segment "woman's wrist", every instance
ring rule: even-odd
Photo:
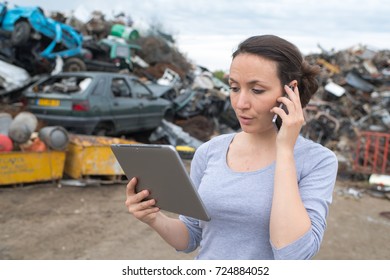
[[[286,146],[282,145],[278,145],[276,149],[276,158],[282,157],[286,157],[293,156],[294,154],[294,147]]]
[[[159,224],[161,224],[161,220],[165,217],[163,215],[160,211],[158,212],[157,212],[155,217],[153,219],[146,222],[145,223],[152,228],[155,229],[159,227]]]

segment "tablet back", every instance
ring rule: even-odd
[[[127,144],[112,144],[111,148],[124,172],[129,180],[134,177],[137,177],[138,181],[136,192],[146,189],[150,190],[150,195],[147,199],[152,198],[156,199],[156,206],[164,210],[171,212],[188,216],[206,221],[211,220],[190,178],[180,157],[174,147],[170,145]]]

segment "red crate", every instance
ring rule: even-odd
[[[364,131],[359,134],[356,148],[356,152],[354,162],[354,171],[369,174],[381,174],[390,175],[390,161],[389,157],[390,139],[390,133],[384,133],[368,131]]]

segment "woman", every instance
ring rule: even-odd
[[[197,259],[309,259],[318,252],[326,226],[326,218],[337,174],[337,159],[330,150],[298,135],[304,122],[303,109],[318,88],[316,77],[319,71],[318,67],[308,65],[297,48],[286,40],[272,35],[250,37],[240,44],[233,54],[229,77],[231,103],[241,126],[241,132],[215,137],[198,148],[191,164],[191,177],[211,217],[211,221],[206,222],[183,216],[176,219],[165,216],[155,205],[155,200],[141,201],[148,196],[148,190],[135,194],[136,177],[132,179],[127,186],[127,198],[126,205],[130,213],[153,228],[172,246],[179,251],[190,252],[200,247]],[[276,113],[282,120],[282,125],[279,131],[274,127],[272,120]],[[285,105],[287,112],[278,107],[281,103]]]

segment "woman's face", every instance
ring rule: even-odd
[[[233,60],[231,64],[229,77],[230,97],[232,106],[240,123],[242,130],[249,133],[260,133],[274,128],[272,123],[272,119],[274,114],[270,112],[271,108],[277,105],[276,99],[282,95],[282,90],[281,83],[277,75],[277,66],[275,62],[253,54],[239,54]]]

